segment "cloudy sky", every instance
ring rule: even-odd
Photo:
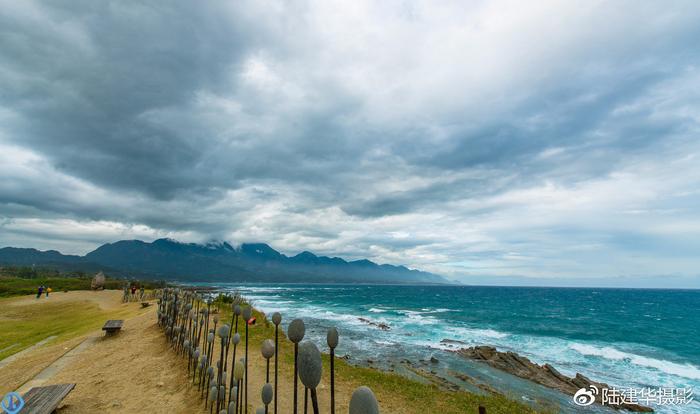
[[[108,241],[167,237],[193,242],[225,239],[234,243],[264,241],[288,255],[305,251],[407,265],[475,283],[533,282],[559,285],[597,277],[593,283],[638,286],[700,285],[700,6],[697,2],[425,1],[62,1],[0,0],[0,245],[53,249],[81,255]]]

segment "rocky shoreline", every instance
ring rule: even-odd
[[[384,323],[380,322],[375,322],[363,317],[358,317],[358,320],[371,326],[377,327],[378,329],[386,331],[390,330],[390,326]]]
[[[593,381],[578,372],[573,378],[562,374],[549,364],[539,365],[514,352],[501,352],[490,346],[475,346],[452,351],[465,358],[483,362],[497,369],[573,396],[581,388],[587,389],[591,386],[595,386],[599,390],[610,389],[608,384]],[[636,412],[654,412],[652,408],[636,404],[621,403],[617,405],[605,404],[611,408],[620,409]]]

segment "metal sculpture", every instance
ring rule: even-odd
[[[220,344],[220,355],[218,371],[218,377],[217,382],[222,385],[224,389],[225,379],[224,377],[222,383],[222,376],[224,372],[224,355],[225,345],[228,339],[230,332],[230,327],[224,323],[218,330],[218,335],[221,339]],[[220,401],[222,396],[220,396],[217,402],[217,413],[220,409],[221,405]]]
[[[361,386],[354,391],[351,397],[349,408],[349,414],[379,414],[379,407],[374,393],[367,386]]]
[[[273,389],[272,385],[268,382],[267,383],[263,385],[261,392],[261,398],[263,403],[265,407],[264,412],[266,414],[268,414],[269,405],[271,402],[273,398]]]
[[[261,348],[261,353],[263,357],[266,361],[266,383],[270,383],[270,359],[275,353],[275,346],[272,340],[267,339],[262,342]]]
[[[331,414],[335,414],[335,398],[334,375],[334,352],[339,342],[339,336],[338,331],[334,326],[328,330],[327,335],[327,343],[330,349],[330,392],[331,396],[330,400],[331,408]]]
[[[242,315],[245,322],[245,363],[244,390],[244,401],[245,407],[243,412],[247,414],[248,402],[248,369],[247,365],[248,357],[248,350],[249,328],[249,323],[252,316],[252,310],[250,306],[248,306],[242,309]]]
[[[236,364],[236,350],[237,346],[240,341],[240,334],[236,332],[232,337],[232,341],[234,346],[232,360],[232,370],[234,370],[235,372]],[[233,386],[234,377],[232,375],[229,387],[229,389],[233,388],[234,384]],[[231,392],[229,392],[229,404],[231,400]]]
[[[243,392],[242,383],[245,372],[245,361],[242,357],[238,362],[234,364],[234,377],[236,381],[236,399],[237,405],[239,409],[239,412],[242,411],[243,399],[242,400]]]
[[[298,344],[303,339],[305,332],[305,326],[303,320],[299,319],[294,319],[290,324],[287,331],[288,337],[294,344],[294,381],[293,404],[293,413],[297,414],[298,390],[298,381],[297,377],[298,369]]]
[[[318,400],[317,395],[316,388],[320,382],[322,373],[322,362],[321,353],[314,343],[305,340],[299,347],[299,367],[298,376],[307,391],[310,392],[313,410],[314,414],[319,414]]]
[[[275,345],[274,376],[274,414],[277,414],[277,404],[278,382],[278,346],[279,328],[282,318],[281,314],[279,312],[275,312],[272,316],[272,320],[275,326]]]

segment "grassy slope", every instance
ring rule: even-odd
[[[50,336],[58,336],[53,342],[60,342],[100,328],[108,318],[124,318],[132,315],[133,311],[126,309],[103,310],[97,304],[89,302],[45,303],[41,306],[27,305],[20,305],[6,306],[13,298],[0,299],[0,350],[11,347],[0,353],[0,360],[20,351]]]
[[[90,290],[91,278],[63,277],[49,277],[25,278],[6,276],[0,276],[0,297],[8,297],[31,294],[36,294],[38,286],[42,285],[51,287],[54,292],[70,290]],[[113,280],[109,280],[106,284],[106,289],[119,289],[124,282]]]

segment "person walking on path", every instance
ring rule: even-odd
[[[38,292],[36,298],[39,299],[40,299],[43,292],[44,287],[42,286],[44,285],[42,285],[38,287]]]
[[[46,287],[45,292],[46,290],[46,295],[47,299],[49,297],[49,293],[53,291],[52,290],[50,287]]]

